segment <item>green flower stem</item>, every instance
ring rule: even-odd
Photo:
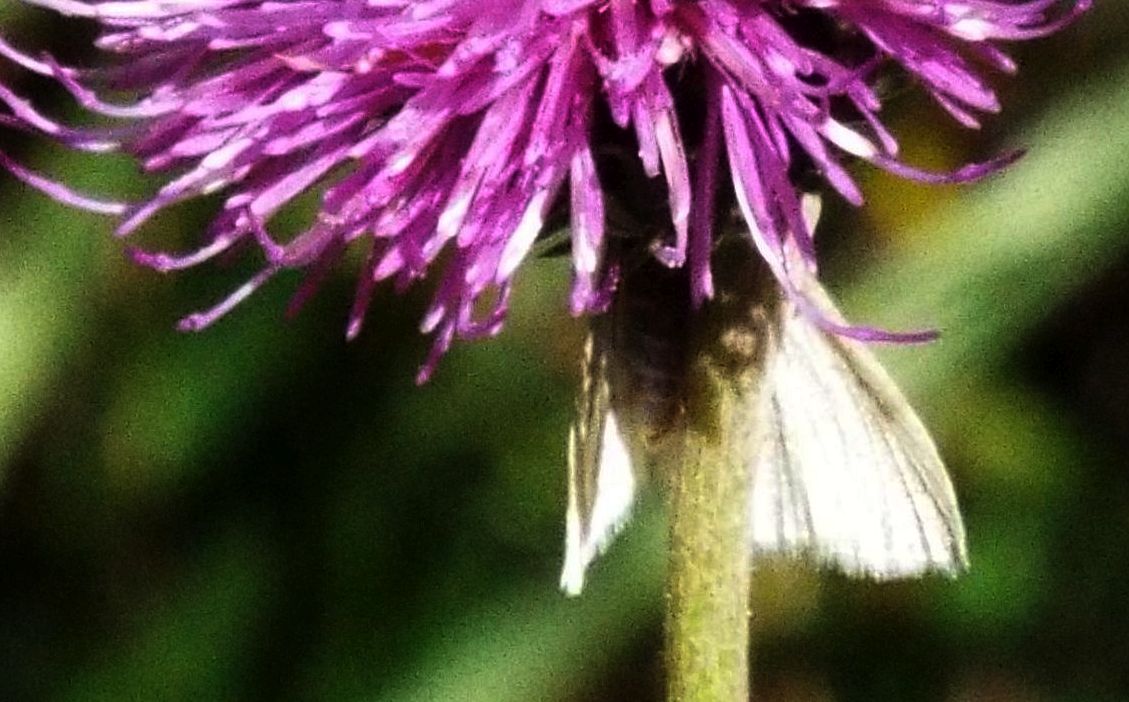
[[[765,275],[747,258],[735,253],[727,271],[720,271],[718,295],[693,322],[691,359],[686,400],[686,437],[681,457],[669,462],[670,535],[666,627],[668,698],[671,702],[743,702],[749,699],[749,594],[751,575],[751,536],[749,518],[752,464],[746,451],[735,450],[753,440],[762,367],[764,326],[754,322],[766,318],[766,300],[772,300],[771,288],[764,287]]]
[[[732,702],[749,698],[749,657],[748,600],[750,581],[750,548],[748,542],[748,468],[727,460],[724,446],[709,440],[691,442],[681,470],[670,487],[671,517],[666,630],[667,643],[668,699],[674,702]]]

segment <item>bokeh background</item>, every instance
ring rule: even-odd
[[[297,278],[280,279],[205,334],[178,335],[174,320],[219,298],[248,272],[239,265],[167,277],[129,265],[106,220],[70,211],[0,176],[0,700],[642,701],[659,699],[663,524],[653,496],[593,573],[583,598],[567,601],[555,589],[563,539],[565,452],[582,326],[564,311],[567,271],[563,259],[539,259],[521,273],[512,319],[500,339],[455,348],[423,389],[412,382],[427,345],[414,330],[425,298],[381,295],[363,337],[347,345],[342,334],[352,283],[343,270],[298,317],[287,322],[281,314]],[[861,168],[870,206],[859,212],[831,200],[822,233],[827,275],[853,318],[898,328],[937,324],[946,334],[936,345],[881,352],[942,444],[967,517],[973,570],[961,579],[874,585],[788,563],[764,564],[756,574],[754,681],[761,700],[1129,700],[1129,197],[1129,5],[1107,0],[1069,32],[1017,49],[1023,68],[1018,80],[997,80],[1008,110],[975,134],[956,129],[905,82],[891,81],[888,108],[911,161],[939,168],[1023,145],[1031,154],[1005,175],[966,189],[916,186]],[[78,158],[7,132],[0,144],[27,162],[96,192],[141,194],[153,187],[123,160]],[[0,5],[0,31],[21,46],[49,46],[66,61],[83,62],[90,28],[7,0]],[[183,248],[207,222],[209,205],[179,208],[138,237],[148,247]],[[0,76],[46,109],[81,120],[60,92],[2,64]]]

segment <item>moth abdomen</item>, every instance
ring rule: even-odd
[[[624,276],[608,318],[603,325],[609,352],[609,381],[612,407],[621,418],[630,443],[638,449],[652,449],[681,425],[684,408],[690,313],[688,281],[685,271],[669,269],[649,258]]]

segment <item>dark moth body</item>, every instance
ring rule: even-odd
[[[593,320],[590,332],[593,337],[594,352],[604,356],[611,408],[619,418],[626,439],[634,455],[647,455],[655,451],[678,430],[684,420],[686,379],[691,318],[688,280],[684,269],[669,269],[648,257],[623,273],[612,307],[605,315]]]

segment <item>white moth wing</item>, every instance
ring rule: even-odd
[[[610,392],[606,375],[607,358],[594,333],[590,333],[586,342],[581,390],[577,405],[578,413],[569,435],[568,459],[569,465],[565,557],[559,586],[567,595],[574,596],[581,594],[587,567],[607,546],[629,517],[636,490],[636,480],[629,452],[610,404]]]
[[[755,464],[751,508],[752,539],[756,553],[806,554],[846,572],[881,579],[907,577],[930,571],[954,574],[967,565],[963,526],[951,483],[930,436],[887,373],[863,344],[822,330],[789,302],[783,303],[776,328],[767,330],[766,391],[762,406],[762,430],[748,450]],[[835,320],[839,315],[818,284],[810,280],[804,293]]]

